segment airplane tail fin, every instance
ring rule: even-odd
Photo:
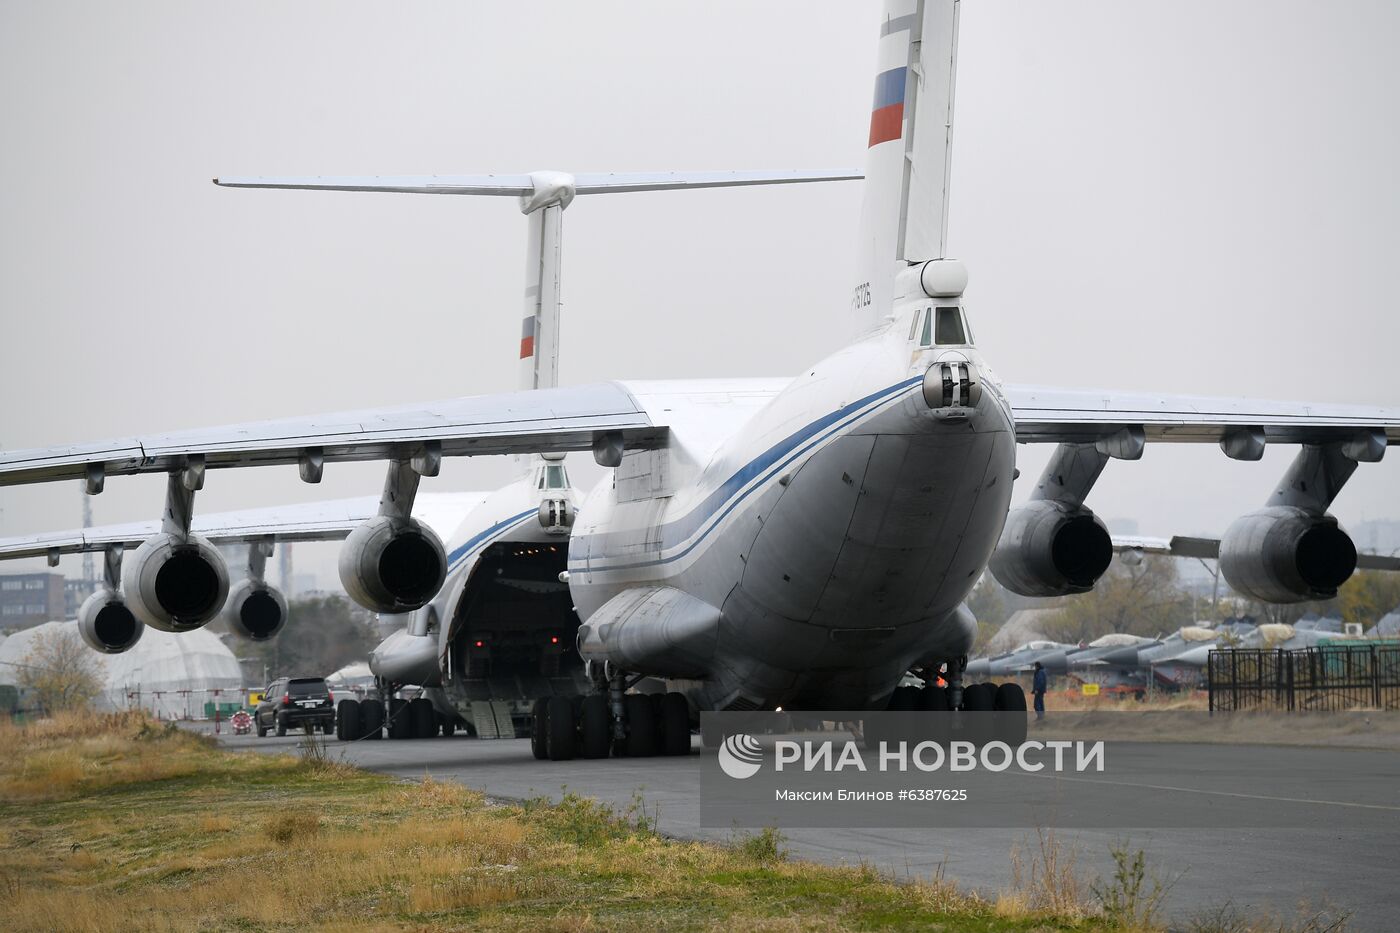
[[[528,220],[524,310],[520,346],[520,389],[553,388],[558,383],[560,282],[562,251],[562,213],[577,196],[638,192],[858,180],[863,176],[856,170],[818,171],[759,171],[566,174],[559,172],[538,172],[527,174],[442,176],[329,176],[215,177],[214,184],[226,187],[292,189],[517,197]]]
[[[869,135],[858,252],[862,281],[854,299],[858,309],[868,312],[872,323],[891,312],[895,273],[906,264],[946,257],[946,233],[959,0],[885,0],[878,47],[876,80]]]

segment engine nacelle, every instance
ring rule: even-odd
[[[1036,500],[1011,512],[989,565],[994,577],[1009,590],[1026,597],[1049,597],[1085,592],[1091,589],[1112,561],[1112,541],[1107,529],[1092,511],[1082,506],[1076,507],[1051,500]]]
[[[279,590],[263,581],[246,578],[231,589],[223,612],[223,616],[231,631],[246,639],[257,642],[268,640],[280,632],[288,619],[288,609],[286,600]]]
[[[77,617],[80,635],[86,644],[94,650],[106,654],[123,653],[133,647],[142,637],[145,627],[126,604],[121,595],[105,588],[100,588],[85,600],[78,610]]]
[[[175,633],[191,631],[204,625],[218,614],[229,592],[229,578],[226,564],[222,556],[207,539],[197,535],[182,537],[164,531],[149,538],[131,555],[123,561],[122,588],[130,609],[138,619],[157,630]]]
[[[405,519],[380,515],[357,527],[347,538],[340,553],[339,572],[342,583],[348,594],[363,607],[379,613],[402,613],[416,610],[428,602],[437,594],[446,578],[447,562],[445,548],[436,534],[416,519]]]
[[[1290,506],[1273,506],[1245,515],[1232,523],[1220,540],[1219,569],[1232,588],[1249,597],[1271,603],[1291,603],[1336,597],[1338,588],[1356,569],[1357,555],[1353,542],[1333,517]]]

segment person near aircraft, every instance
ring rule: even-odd
[[[1033,706],[1037,720],[1043,720],[1045,712],[1044,698],[1047,690],[1048,677],[1041,662],[1037,661],[1034,665],[1033,692],[1034,702]]]

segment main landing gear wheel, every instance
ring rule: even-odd
[[[1026,697],[1020,685],[1013,683],[1003,683],[996,688],[994,703],[994,738],[1013,747],[1019,746],[1026,741],[1028,724]]]
[[[653,703],[650,696],[642,694],[629,694],[624,697],[624,706],[627,722],[627,735],[625,745],[627,757],[651,757],[657,753],[657,728]]]
[[[361,704],[360,713],[360,721],[363,739],[377,740],[381,738],[384,721],[384,707],[382,701],[370,700]]]
[[[963,718],[962,739],[982,745],[992,737],[992,716],[988,715],[995,710],[996,686],[989,683],[977,683],[965,687],[963,695],[963,712],[974,714]]]
[[[689,754],[691,743],[689,706],[684,696],[677,692],[668,692],[662,697],[660,722],[661,728],[661,747],[663,755],[676,756]]]
[[[449,716],[443,716],[440,723],[441,735],[444,737],[452,737],[456,730],[456,720]]]
[[[536,760],[547,760],[546,737],[548,726],[548,698],[541,698],[536,701],[533,711],[531,735],[531,751]]]
[[[433,737],[438,732],[437,716],[436,711],[431,701],[424,697],[420,697],[410,702],[408,712],[411,725],[411,734],[413,738],[424,739]]]
[[[412,723],[408,701],[392,696],[388,702],[388,737],[392,740],[399,740],[412,737]]]
[[[574,757],[576,732],[572,704],[568,697],[556,696],[547,699],[545,752],[549,760],[555,761],[570,760]]]
[[[611,741],[611,717],[606,696],[599,694],[591,694],[583,698],[580,711],[579,746],[578,750],[581,757],[591,759],[608,758]]]
[[[336,735],[339,740],[348,741],[360,738],[360,701],[352,699],[348,699],[341,702],[337,707],[336,724]]]

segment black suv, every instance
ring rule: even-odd
[[[325,734],[335,731],[335,705],[329,688],[322,677],[308,678],[281,678],[268,685],[253,714],[258,737],[264,737],[270,729],[275,729],[277,736],[285,735],[289,727],[295,729],[309,723],[314,728],[319,727]]]

